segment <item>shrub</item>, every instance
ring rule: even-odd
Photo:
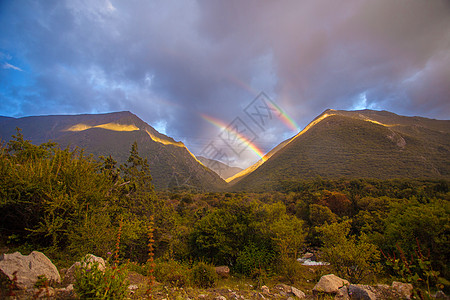
[[[189,274],[189,269],[187,266],[173,260],[161,262],[161,261],[155,263],[154,271],[155,277],[157,281],[162,282],[174,287],[182,287],[190,285]]]
[[[265,248],[259,247],[253,244],[244,247],[243,251],[240,251],[236,262],[235,270],[240,273],[248,276],[252,274],[256,270],[263,269],[267,269],[272,263],[275,257],[275,254]]]
[[[76,292],[81,299],[125,299],[128,289],[127,271],[121,267],[108,267],[103,271],[99,270],[99,262],[89,263],[89,268],[80,267],[75,273],[75,283],[74,288]]]
[[[301,264],[295,259],[290,258],[286,257],[281,257],[281,258],[278,263],[277,268],[277,273],[283,277],[283,279],[291,284],[293,284],[300,279],[302,275]]]
[[[380,258],[380,254],[376,246],[366,241],[366,237],[363,235],[358,239],[354,236],[349,236],[350,228],[350,221],[345,221],[340,223],[326,224],[319,228],[323,244],[322,251],[325,260],[329,262],[339,276],[347,279],[353,283],[358,283],[368,275],[375,269]]]
[[[207,288],[212,287],[214,286],[216,282],[218,277],[216,273],[215,268],[211,265],[207,264],[203,262],[199,262],[193,267],[192,271],[192,275],[193,283],[197,286],[203,288]]]

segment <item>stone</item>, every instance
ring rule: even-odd
[[[17,279],[16,282],[17,288],[22,289],[29,289],[33,288],[38,279],[38,276],[43,275],[49,280],[50,284],[57,283],[61,283],[61,277],[55,265],[41,252],[35,251],[25,256],[18,252],[10,254],[5,254],[0,257],[0,271],[4,273],[12,281],[15,275]]]
[[[374,293],[367,287],[363,285],[350,285],[348,288],[348,295],[349,295],[351,299],[360,300],[376,300],[376,297]]]
[[[280,283],[280,284],[275,285],[274,288],[275,289],[276,289],[282,292],[286,293],[290,293],[291,291],[291,287],[285,284]]]
[[[33,289],[33,299],[38,299],[45,298],[47,299],[55,297],[56,293],[54,289],[52,287],[48,287],[46,288],[36,289],[38,288]]]
[[[435,295],[433,297],[437,299],[449,299],[450,297],[447,297],[445,293],[444,292],[440,290],[441,291],[437,291]]]
[[[297,297],[301,299],[305,298],[306,296],[304,292],[294,287],[291,287],[291,291],[293,295],[294,294]]]
[[[75,296],[73,284],[69,284],[67,287],[63,288],[59,288],[55,289],[55,292],[58,299],[70,299],[75,298]]]
[[[216,300],[226,300],[228,299],[224,296],[221,295],[214,298]]]
[[[310,252],[308,252],[304,254],[301,259],[305,259],[304,260],[308,259],[312,259],[314,256],[314,254]]]
[[[71,284],[75,283],[75,273],[76,269],[81,267],[85,268],[89,270],[93,264],[97,262],[98,264],[98,269],[102,271],[104,271],[106,267],[106,265],[104,259],[91,254],[88,254],[84,257],[83,262],[83,267],[81,262],[75,262],[66,272],[63,280],[63,284],[68,285],[66,284]]]
[[[349,285],[348,281],[337,276],[333,274],[329,274],[321,277],[318,283],[314,286],[313,291],[313,293],[329,293],[336,294],[339,289],[340,288],[345,285]]]
[[[335,297],[336,300],[350,300],[350,298],[348,292],[348,287],[346,286],[344,286],[340,288],[336,294]]]
[[[411,299],[413,288],[412,284],[393,281],[391,287],[394,290],[403,298],[407,299]]]
[[[230,270],[228,266],[217,266],[219,267],[215,267],[215,272],[216,270],[217,275],[223,278],[228,278],[230,274]]]
[[[269,294],[270,292],[269,288],[267,286],[263,285],[261,288],[261,291],[265,294]]]

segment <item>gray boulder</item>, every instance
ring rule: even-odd
[[[38,279],[38,276],[43,275],[48,279],[50,283],[60,283],[61,279],[60,275],[55,265],[42,253],[37,251],[34,251],[28,255],[22,255],[21,253],[17,252],[10,254],[4,254],[0,256],[0,272],[4,273],[11,281],[16,275],[16,284],[19,289],[29,289],[33,288]]]

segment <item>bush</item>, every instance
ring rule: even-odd
[[[291,284],[293,284],[297,281],[301,279],[302,275],[301,264],[295,259],[284,257],[282,257],[278,263],[277,268],[277,273],[283,277],[283,279]]]
[[[80,267],[75,273],[75,283],[74,288],[78,296],[82,299],[125,299],[127,294],[128,288],[127,272],[124,268],[118,267],[106,267],[104,271],[100,271],[98,261],[93,263],[89,263],[89,268]]]
[[[358,239],[354,236],[349,236],[350,228],[350,221],[345,221],[340,223],[326,224],[319,228],[321,235],[321,239],[323,243],[322,251],[325,260],[331,264],[338,276],[343,277],[353,283],[358,283],[375,270],[378,266],[377,264],[380,258],[380,254],[376,246],[366,241],[366,237],[363,235]]]
[[[187,266],[173,260],[169,260],[171,261],[166,261],[162,262],[160,261],[155,263],[154,273],[157,281],[162,282],[171,286],[176,287],[184,287],[190,285],[189,274],[189,269]]]
[[[256,270],[269,268],[275,258],[275,254],[273,252],[261,247],[259,247],[253,244],[248,245],[240,252],[236,261],[236,265],[235,270],[240,273],[248,276],[252,274]]]
[[[202,288],[206,288],[213,287],[215,284],[217,280],[218,276],[213,266],[205,263],[203,262],[199,262],[193,267],[192,271],[192,275],[193,283],[197,286]]]

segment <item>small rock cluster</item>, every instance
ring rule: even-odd
[[[373,286],[357,284],[351,284],[346,280],[332,274],[322,276],[313,289],[313,293],[316,295],[321,295],[326,294],[335,296],[334,299],[341,300],[361,300],[390,299],[411,299],[413,288],[411,284],[394,281],[391,286],[378,284],[378,285]]]

